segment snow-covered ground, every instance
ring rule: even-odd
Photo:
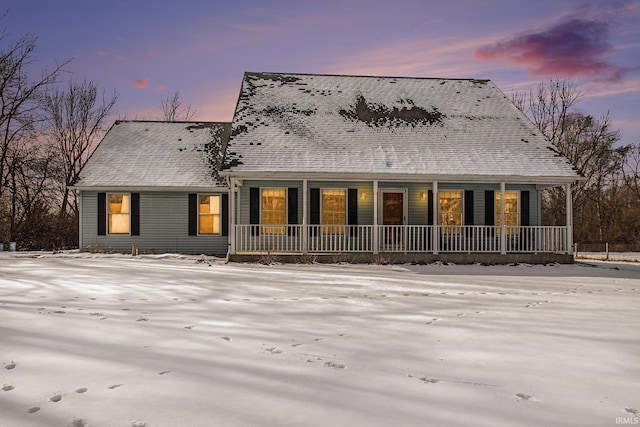
[[[600,260],[619,261],[636,262],[640,262],[640,252],[609,252],[608,254],[605,252],[580,252],[576,255],[578,260]]]
[[[640,399],[640,264],[592,262],[567,266],[339,265],[281,265],[227,264],[205,257],[3,253],[0,257],[0,425],[9,426],[421,426],[615,425],[639,420]]]

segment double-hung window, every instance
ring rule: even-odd
[[[130,218],[131,212],[130,194],[124,193],[108,193],[108,206],[107,210],[108,216],[108,234],[130,234],[130,226],[131,222]]]
[[[323,234],[344,234],[346,222],[346,208],[347,204],[346,189],[322,189],[321,202],[321,223],[323,224],[322,231]]]
[[[463,224],[463,191],[439,191],[439,225],[441,225],[442,234],[456,234],[460,232],[460,228]]]
[[[518,232],[517,228],[519,225],[519,191],[506,191],[504,199],[504,215],[506,230],[506,234],[514,234]],[[496,191],[496,202],[495,206],[496,218],[495,223],[499,228],[502,224],[501,219],[501,193]]]
[[[199,234],[203,235],[220,234],[221,230],[221,195],[201,194],[198,197],[198,230]]]
[[[282,188],[263,188],[261,194],[261,215],[262,233],[269,234],[284,234],[286,231],[287,218],[286,193],[286,189]]]

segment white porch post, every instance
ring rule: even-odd
[[[229,181],[230,186],[229,193],[229,218],[230,222],[229,229],[229,254],[233,255],[236,251],[236,231],[235,227],[236,221],[236,208],[235,210],[236,202],[236,196],[235,185],[236,183],[234,178],[230,178]]]
[[[567,253],[571,254],[573,250],[573,223],[572,200],[571,183],[567,184],[565,188],[566,196],[566,213],[567,235]]]
[[[506,251],[507,237],[505,231],[506,231],[505,220],[505,197],[506,183],[501,181],[500,186],[501,197],[500,202],[500,232],[501,240],[500,242],[501,254],[505,255]]]
[[[83,192],[81,191],[72,190],[72,191],[76,191],[79,201],[79,219],[78,223],[79,241],[79,250],[82,251],[83,249],[83,215],[84,217],[83,208]]]
[[[439,198],[438,181],[433,181],[433,191],[432,189],[433,197],[432,203],[433,207],[433,211],[434,225],[432,237],[432,244],[433,254],[438,254],[439,252]]]
[[[305,255],[308,251],[308,238],[309,234],[307,229],[308,205],[308,180],[303,178],[303,213],[302,224],[303,226],[301,231],[302,233],[302,251]]]
[[[379,253],[379,238],[378,215],[378,198],[379,184],[377,180],[373,180],[373,224],[372,249],[374,255]]]

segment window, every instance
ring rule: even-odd
[[[344,234],[344,225],[346,225],[346,190],[342,189],[322,189],[321,206],[321,222],[323,225],[322,230],[323,234]]]
[[[198,230],[199,234],[220,234],[221,221],[220,208],[220,203],[221,195],[198,195],[198,202],[199,206],[198,215],[198,220],[199,226]]]
[[[507,191],[505,194],[505,210],[504,214],[506,230],[506,234],[513,234],[517,233],[517,228],[519,225],[519,192],[515,191]],[[501,193],[496,191],[496,206],[495,204],[496,219],[495,223],[499,228],[501,225]]]
[[[286,193],[285,189],[262,189],[261,199],[262,215],[261,221],[262,227],[262,233],[271,234],[284,234],[286,231],[287,218],[286,203]]]
[[[441,229],[444,234],[451,234],[460,232],[459,226],[463,225],[463,191],[441,191],[439,194],[439,223],[442,227]]]
[[[108,234],[130,234],[130,194],[108,194]]]

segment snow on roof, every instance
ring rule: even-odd
[[[387,174],[425,175],[507,176],[579,178],[578,172],[490,80],[350,76],[260,73],[245,73],[239,101],[234,116],[231,135],[222,172],[235,174],[268,172]]]
[[[230,130],[231,123],[195,122],[116,121],[98,146],[80,174],[74,188],[121,187],[156,187],[173,188],[221,186],[217,172],[222,150]]]

